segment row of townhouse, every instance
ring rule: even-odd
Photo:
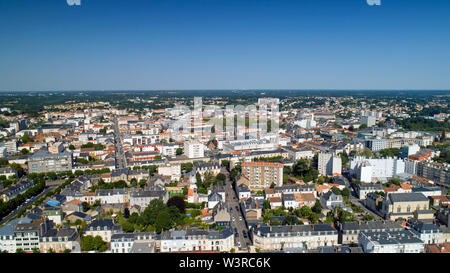
[[[27,180],[22,180],[17,183],[12,185],[5,189],[0,192],[0,199],[4,201],[2,202],[7,202],[12,199],[16,197],[17,195],[25,193],[30,188],[35,184],[31,181]]]
[[[80,237],[77,229],[71,228],[53,228],[53,223],[46,219],[34,220],[27,218],[18,218],[12,220],[0,229],[0,250],[1,252],[5,251],[9,253],[13,253],[20,249],[26,252],[30,252],[34,249],[38,249],[42,252],[47,252],[51,249],[55,252],[62,252],[67,249],[73,252],[80,252]]]
[[[263,251],[267,251],[280,250],[286,248],[316,249],[321,246],[334,246],[338,244],[338,231],[333,226],[326,224],[317,224],[315,225],[295,225],[275,226],[259,225],[253,228],[252,229],[252,234],[254,247]]]
[[[160,186],[157,186],[146,189],[99,189],[94,192],[96,193],[86,192],[85,193],[79,192],[72,192],[64,197],[66,197],[66,203],[76,199],[89,204],[92,204],[99,200],[101,204],[117,204],[130,203],[131,207],[136,205],[142,208],[146,208],[153,199],[157,199],[162,200],[165,204],[169,198],[169,193],[164,187]]]
[[[206,251],[229,252],[234,246],[234,231],[229,227],[219,230],[205,230],[193,227],[183,230],[177,230],[163,231],[160,238],[159,247],[160,252],[199,252]]]

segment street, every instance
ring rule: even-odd
[[[349,201],[356,205],[362,209],[367,213],[373,216],[375,220],[383,220],[383,218],[379,216],[379,215],[365,207],[364,202],[357,197],[357,193],[356,192],[350,183],[351,180],[352,182],[352,178],[351,175],[347,172],[342,172],[345,181],[346,187],[349,188],[350,192]]]
[[[126,167],[126,163],[125,156],[123,151],[122,144],[121,136],[119,128],[117,116],[114,116],[114,126],[115,142],[116,168],[118,169],[122,169]]]
[[[244,249],[242,250],[247,250],[252,243],[249,237],[248,228],[243,215],[241,211],[238,196],[235,190],[232,185],[232,181],[230,179],[228,171],[224,168],[222,168],[221,173],[225,174],[227,178],[225,182],[226,202],[227,205],[230,209],[231,222],[231,226],[235,234],[235,245],[239,248]]]
[[[33,200],[30,200],[25,202],[20,205],[8,215],[1,219],[0,224],[1,225],[7,222],[12,218],[18,214],[21,209],[26,207],[34,202],[43,196],[48,192],[52,190],[58,186],[54,185],[51,185],[53,186],[46,186],[42,192],[33,198]]]

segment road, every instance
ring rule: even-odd
[[[22,209],[26,207],[42,197],[43,196],[48,192],[52,190],[58,186],[56,185],[52,185],[50,186],[46,186],[42,192],[33,198],[33,200],[30,200],[23,203],[14,210],[9,214],[0,220],[0,225],[2,225],[7,222],[12,218],[16,216],[20,211]]]
[[[121,169],[126,168],[126,163],[125,156],[123,150],[121,136],[119,128],[117,116],[114,116],[114,120],[115,146],[116,167],[116,169]]]
[[[375,220],[382,220],[383,218],[379,216],[379,215],[365,207],[364,201],[360,200],[357,196],[357,194],[350,183],[351,180],[352,182],[352,178],[351,175],[347,172],[343,172],[343,176],[345,179],[345,181],[346,187],[350,189],[350,192],[349,201],[356,205],[362,209],[367,213],[373,216]]]
[[[225,182],[226,202],[227,206],[231,209],[230,213],[231,217],[231,226],[235,234],[235,245],[239,248],[244,249],[242,250],[247,250],[252,243],[249,237],[249,230],[240,207],[238,195],[233,186],[233,184],[230,179],[228,171],[224,168],[222,168],[221,173],[225,174],[227,178]]]

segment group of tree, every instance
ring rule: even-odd
[[[84,144],[80,147],[83,148],[94,148],[96,150],[104,150],[106,147],[104,145],[97,143],[99,144],[95,144],[91,142],[86,143],[88,144]]]
[[[96,185],[90,187],[91,192],[93,192],[98,189],[116,189],[127,188],[128,186],[127,182],[123,180],[112,182],[107,183],[103,181],[105,180],[100,179]]]
[[[300,159],[292,166],[291,173],[287,173],[287,174],[303,180],[304,182],[317,181],[318,175],[319,175],[319,171],[315,168],[312,166],[310,161],[306,159]],[[289,169],[286,170],[289,171]]]
[[[445,150],[440,152],[440,155],[438,157],[434,157],[433,160],[439,163],[446,163],[450,164],[450,150],[448,149]]]
[[[123,219],[122,225],[124,232],[132,232],[137,229],[143,231],[155,231],[160,234],[163,230],[167,230],[184,224],[183,220],[185,216],[186,218],[184,200],[182,203],[179,197],[176,196],[168,200],[167,206],[162,200],[156,199],[152,200],[144,211],[140,215],[135,212],[130,215],[127,219]]]
[[[379,151],[378,152],[379,156],[382,157],[395,157],[399,156],[399,155],[401,151],[399,148],[385,148],[387,149],[383,149]]]
[[[368,148],[366,147],[356,153],[358,154],[356,155],[368,158],[374,158],[375,156],[375,154]]]
[[[316,211],[321,211],[322,209],[320,205],[320,210],[317,206],[316,203],[314,208],[314,212],[310,207],[306,206],[303,206],[295,211],[295,214],[299,217],[304,219],[308,219],[312,224],[314,224],[318,223],[319,216],[317,215],[321,212],[317,213]],[[319,203],[318,203],[319,205],[321,204]]]
[[[253,161],[258,162],[269,162],[276,163],[274,162],[279,162],[284,158],[281,156],[275,156],[273,157],[258,157],[253,159]]]
[[[158,166],[156,165],[151,165],[147,166],[134,166],[133,169],[134,170],[144,169],[149,171],[149,174],[152,175],[156,173],[158,168]]]
[[[214,174],[210,172],[206,172],[203,177],[203,179],[202,180],[201,174],[197,172],[196,174],[196,178],[197,182],[196,184],[198,189],[200,193],[207,193],[207,189],[212,185],[224,185],[224,184],[226,180],[226,176],[222,173],[218,173],[215,177]]]
[[[412,118],[401,119],[397,120],[397,124],[404,128],[405,130],[416,131],[426,131],[435,132],[450,131],[450,123],[444,121],[440,122],[433,119],[431,119],[420,117],[410,117]]]
[[[91,251],[104,252],[108,249],[108,244],[104,241],[103,241],[102,237],[98,235],[94,237],[90,235],[87,235],[82,237],[81,246],[81,250],[84,251]]]
[[[28,134],[24,134],[21,138],[22,139],[20,139],[22,143],[27,143],[35,141],[32,139],[34,138],[31,138]]]

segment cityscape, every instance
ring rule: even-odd
[[[170,98],[163,92],[122,92],[4,93],[0,94],[1,112],[1,210],[0,247],[2,252],[52,252],[163,253],[169,252],[230,253],[425,253],[447,252],[450,241],[449,216],[450,157],[449,92],[428,92],[426,101],[420,92],[402,92],[390,97],[386,92],[329,91],[326,95],[266,90],[249,92],[208,91],[203,98],[188,91],[174,91]]]
[[[355,0],[347,1],[317,0],[135,0],[58,0],[52,1],[0,0],[0,193],[0,257],[20,257],[33,266],[32,257],[70,257],[65,269],[75,256],[94,257],[96,265],[132,265],[128,260],[121,262],[119,257],[146,254],[142,262],[184,272],[230,269],[274,271],[283,265],[312,264],[321,267],[326,254],[353,254],[376,257],[370,254],[414,254],[428,257],[450,252],[450,22],[448,1]],[[36,261],[48,268],[51,262]],[[319,256],[317,263],[306,258]],[[414,264],[412,259],[397,264]],[[80,269],[91,267],[87,261]],[[330,262],[331,267],[344,261]]]

